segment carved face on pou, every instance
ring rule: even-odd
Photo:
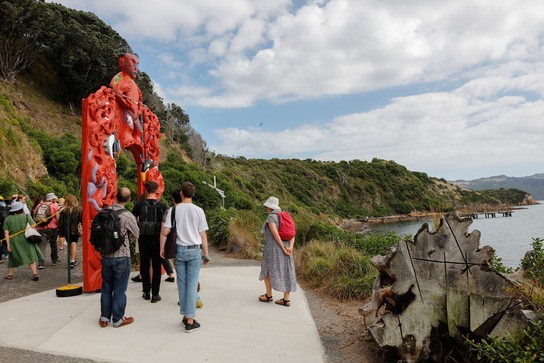
[[[128,75],[133,79],[135,79],[139,70],[138,68],[139,62],[136,56],[132,54],[126,53],[118,59],[120,70]]]

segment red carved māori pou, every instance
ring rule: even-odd
[[[96,252],[90,243],[90,228],[93,218],[102,208],[114,204],[117,190],[116,158],[123,148],[130,150],[135,160],[138,171],[137,190],[138,196],[143,193],[145,181],[156,181],[159,186],[158,193],[159,197],[164,191],[164,181],[158,169],[160,129],[159,119],[148,108],[142,105],[142,93],[134,81],[138,71],[138,59],[133,55],[128,53],[119,57],[120,72],[111,80],[110,88],[104,86],[82,101],[82,203],[83,209],[82,218],[83,272],[84,276],[83,291],[90,292],[101,289],[101,263],[100,254]]]

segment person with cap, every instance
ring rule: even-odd
[[[7,280],[12,280],[13,276],[14,268],[24,265],[28,265],[31,271],[33,281],[38,281],[37,267],[35,263],[44,257],[42,253],[36,244],[32,244],[27,241],[24,233],[17,233],[25,230],[27,223],[34,226],[34,222],[30,216],[24,213],[23,204],[19,202],[13,202],[10,207],[10,213],[4,222],[3,229],[4,237],[7,243],[7,247],[9,255],[7,274],[3,278]]]
[[[51,250],[51,258],[53,266],[61,263],[61,262],[58,256],[57,242],[58,232],[58,223],[59,217],[58,213],[60,208],[56,202],[58,198],[53,192],[46,194],[45,202],[39,204],[34,211],[35,218],[38,223],[42,220],[44,220],[43,224],[38,224],[37,229],[42,236],[42,241],[39,246],[43,256],[46,256],[46,247],[49,243]],[[45,260],[44,258],[38,262],[38,269],[45,269]]]
[[[265,242],[261,264],[261,270],[259,280],[264,281],[266,292],[258,297],[260,302],[270,302],[273,300],[272,289],[283,292],[283,298],[275,301],[276,304],[288,307],[290,304],[290,292],[296,291],[297,285],[294,262],[293,249],[295,237],[288,241],[282,241],[278,233],[279,225],[279,218],[278,214],[281,210],[278,198],[271,196],[263,203],[268,214],[266,220],[261,229],[261,232],[264,236]]]

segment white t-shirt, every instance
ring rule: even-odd
[[[199,245],[202,243],[200,233],[208,230],[208,226],[203,209],[191,203],[181,203],[176,206],[175,221],[176,219],[176,236],[177,234],[176,244],[184,246]],[[164,223],[164,227],[172,229],[171,218],[172,207],[167,212]]]

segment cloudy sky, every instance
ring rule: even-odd
[[[395,161],[409,169],[448,179],[471,179],[495,175],[524,176],[544,172],[544,0],[412,0],[408,1],[376,0],[131,0],[54,0],[66,6],[94,13],[120,33],[140,57],[140,69],[149,74],[163,100],[180,105],[189,114],[192,124],[216,153],[251,158],[292,158],[324,160],[371,160],[375,157]]]

